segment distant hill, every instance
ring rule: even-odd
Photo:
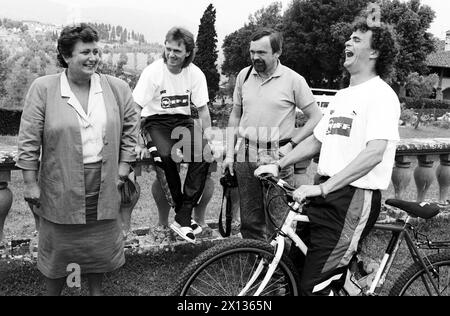
[[[104,62],[112,62],[115,66],[119,60],[121,54],[126,54],[127,58],[127,62],[124,66],[124,70],[135,71],[141,71],[152,61],[159,58],[164,47],[157,43],[147,43],[143,35],[132,30],[128,30],[120,25],[116,26],[102,23],[88,23],[98,30],[100,38],[100,45],[105,51],[102,57]],[[0,42],[8,43],[7,47],[11,54],[13,55],[22,50],[23,40],[27,35],[34,39],[43,37],[50,38],[55,43],[63,27],[48,23],[31,20],[18,21],[0,17]]]

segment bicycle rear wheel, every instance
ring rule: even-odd
[[[265,276],[269,265],[274,257],[274,248],[268,244],[260,241],[252,240],[230,239],[206,251],[193,260],[183,272],[172,292],[174,296],[238,296],[253,277],[255,279],[244,295],[249,296],[254,295]],[[293,263],[284,255],[269,282],[260,295],[265,296],[298,296],[297,282],[298,278]],[[259,266],[261,271],[257,273]]]
[[[400,276],[394,284],[389,294],[391,296],[437,296],[438,294],[432,285],[426,273],[426,271],[422,266],[417,263],[414,263]],[[450,253],[442,253],[429,256],[428,258],[431,263],[432,264],[427,267],[438,287],[439,295],[444,296],[450,296]]]

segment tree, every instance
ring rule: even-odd
[[[220,76],[218,72],[216,63],[218,58],[217,43],[217,35],[215,27],[216,15],[216,10],[212,4],[210,4],[205,11],[200,21],[199,29],[196,43],[198,50],[194,62],[203,72],[205,74],[208,85],[209,100],[214,100],[219,90],[219,86]]]
[[[393,25],[396,32],[400,51],[395,67],[395,74],[393,81],[400,89],[400,95],[404,97],[408,75],[414,72],[423,75],[428,73],[428,69],[425,63],[427,56],[435,50],[435,42],[432,34],[427,32],[431,25],[435,17],[435,12],[428,6],[420,4],[420,0],[410,0],[407,2],[401,2],[398,0],[382,0],[381,7],[382,21]]]
[[[305,77],[312,86],[320,88],[337,88],[341,85],[342,71],[342,59],[345,41],[349,36],[350,25],[358,14],[367,6],[369,0],[330,0],[326,1],[320,0],[293,0],[283,16],[283,31],[285,43],[282,61],[285,65],[293,69]]]
[[[7,51],[3,49],[3,48],[0,43],[0,100],[4,98],[6,94],[5,83],[6,80],[9,72],[7,64],[8,55]]]
[[[417,72],[415,72],[408,75],[406,79],[406,84],[405,82],[406,89],[413,98],[420,101],[422,105],[418,115],[418,118],[415,125],[416,130],[421,122],[421,119],[424,113],[425,103],[423,100],[425,98],[429,98],[432,93],[434,88],[438,82],[439,78],[437,74],[433,74],[426,76],[419,75]]]
[[[222,46],[225,59],[222,65],[222,73],[227,76],[236,76],[244,68],[250,65],[251,63],[249,52],[249,47],[252,35],[256,30],[257,28],[264,27],[270,28],[281,31],[283,25],[283,21],[281,12],[282,6],[280,2],[275,2],[265,8],[260,9],[254,14],[249,16],[249,23],[245,25],[238,30],[226,36]]]
[[[113,25],[110,38],[111,42],[114,42],[116,38],[116,33],[115,28]]]

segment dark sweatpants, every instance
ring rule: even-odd
[[[300,276],[300,291],[303,296],[322,295],[329,295],[341,289],[344,284],[349,263],[358,248],[358,244],[366,237],[378,219],[381,206],[381,192],[360,189],[349,186],[330,194],[326,199],[319,197],[311,199],[309,205],[303,210],[310,220],[310,224],[298,223],[297,233],[308,247],[306,258],[297,247],[291,247],[290,256],[297,268]]]
[[[190,226],[192,210],[200,199],[203,192],[210,164],[206,160],[211,161],[212,157],[207,141],[203,139],[201,131],[197,129],[194,134],[194,121],[190,116],[180,115],[157,115],[147,118],[143,126],[150,135],[153,142],[162,160],[162,167],[164,170],[170,191],[175,204],[175,210],[176,214],[175,219],[181,226]],[[185,179],[183,191],[181,189],[181,180],[177,167],[177,163],[189,163],[187,174]],[[177,156],[176,151],[177,148],[183,152],[183,156],[182,160]],[[204,151],[206,157],[203,156]]]

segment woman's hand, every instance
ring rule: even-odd
[[[322,192],[320,186],[316,185],[303,185],[294,192],[293,197],[296,202],[301,203],[302,203],[308,198],[320,196],[322,195]]]
[[[37,183],[38,182],[33,182],[29,183],[25,183],[24,188],[24,197],[25,201],[32,205],[36,206],[38,209],[40,206],[40,194],[41,196],[40,188]]]
[[[128,178],[130,173],[130,166],[128,163],[122,162],[120,163],[119,164],[119,175],[118,188],[120,188],[124,183],[124,179]]]
[[[233,158],[228,158],[228,157],[223,161],[222,166],[222,173],[225,175],[226,170],[228,169],[230,173],[231,176],[234,176],[234,164],[235,162]]]

